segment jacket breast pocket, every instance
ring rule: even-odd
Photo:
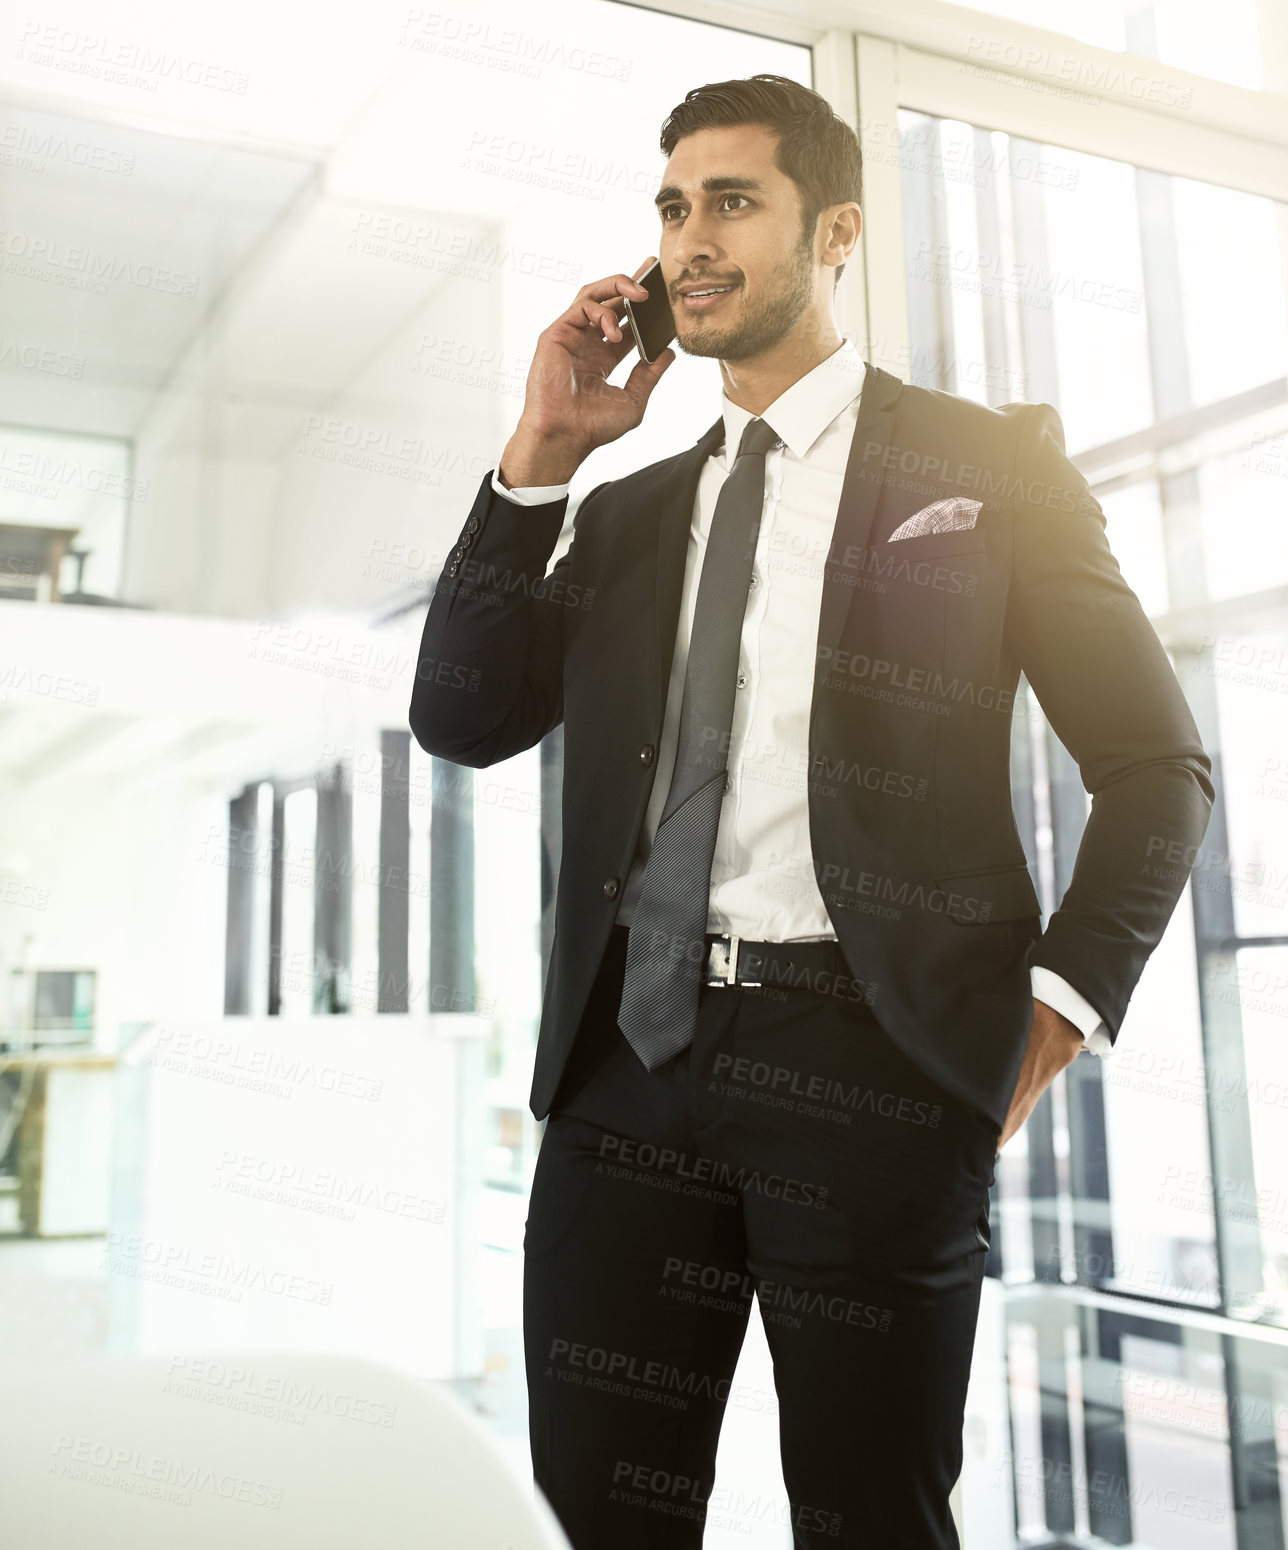
[[[892,542],[888,541],[877,545],[881,557],[886,560],[902,556],[912,560],[982,551],[987,547],[988,533],[986,528],[977,526],[967,529],[957,529],[920,535]]]
[[[1040,917],[1041,907],[1026,863],[1017,863],[1000,868],[982,869],[944,874],[936,878],[936,886],[947,898],[942,912],[957,925],[970,925]]]

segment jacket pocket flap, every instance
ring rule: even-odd
[[[988,530],[977,526],[966,529],[954,529],[923,534],[893,541],[888,539],[876,546],[882,558],[894,558],[902,556],[908,559],[935,558],[944,555],[984,551],[988,543]]]
[[[936,879],[936,886],[947,897],[943,912],[958,924],[981,924],[1041,915],[1040,903],[1026,864],[998,869],[944,875]]]

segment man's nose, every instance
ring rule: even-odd
[[[703,228],[699,218],[689,216],[673,250],[673,259],[680,272],[713,265],[716,261],[719,250],[709,230]]]

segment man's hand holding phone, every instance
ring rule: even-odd
[[[649,293],[637,282],[657,261],[649,257],[630,278],[621,273],[583,286],[567,311],[541,332],[527,378],[524,407],[518,426],[504,450],[498,470],[502,482],[510,487],[567,483],[591,451],[621,436],[641,423],[651,392],[676,355],[667,347],[650,364],[639,360],[621,387],[610,386],[607,379],[620,361],[636,346],[633,335],[621,312],[626,298],[642,303]]]

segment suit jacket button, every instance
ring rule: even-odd
[[[479,526],[479,522],[477,517],[471,517],[467,524],[467,531],[471,533],[476,532]]]
[[[448,572],[450,576],[455,576],[459,570],[460,562],[459,557],[454,557],[448,568]]]
[[[653,744],[645,745],[640,749],[639,756],[640,761],[643,765],[647,766],[651,765],[654,759],[655,752]]]
[[[603,895],[609,899],[613,899],[617,897],[620,887],[620,879],[615,876],[610,876],[604,883],[602,889]]]

